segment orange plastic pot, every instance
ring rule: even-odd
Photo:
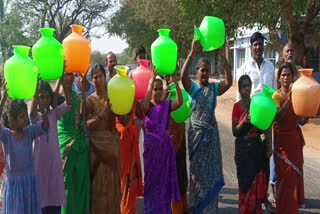
[[[292,89],[292,102],[294,111],[297,116],[304,117],[313,117],[318,113],[320,102],[320,85],[312,76],[313,69],[300,69],[299,71],[301,75],[299,79],[293,84]]]
[[[64,48],[65,54],[65,61],[66,69],[65,67],[66,72],[83,74],[87,72],[89,68],[90,64],[91,50],[91,45],[89,41],[82,35],[83,29],[85,27],[78,25],[71,25],[72,31],[72,33],[67,37],[63,40],[62,44]]]

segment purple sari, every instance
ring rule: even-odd
[[[169,126],[170,101],[166,100],[155,106],[151,107],[145,119],[145,129],[144,152],[143,156],[144,160],[144,169],[145,173],[144,182],[144,214],[166,214],[171,213],[171,202],[180,200],[180,196],[176,166],[175,153],[173,145],[169,133],[170,133]]]

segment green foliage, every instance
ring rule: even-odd
[[[134,57],[134,51],[133,51],[129,49],[125,49],[121,54],[117,54],[117,61],[119,65],[126,65],[135,64]]]
[[[4,63],[9,57],[13,55],[13,50],[12,46],[17,44],[30,46],[31,45],[31,41],[23,34],[23,24],[22,19],[20,15],[20,13],[17,8],[11,6],[10,1],[1,1],[0,4],[0,40],[0,45],[2,58],[1,59],[2,63]]]
[[[99,51],[93,51],[91,54],[91,59],[90,66],[92,66],[98,63],[98,64],[105,65],[105,58],[106,58],[105,54],[104,54]]]

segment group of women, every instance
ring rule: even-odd
[[[4,213],[41,213],[38,208],[42,207],[42,213],[86,214],[91,213],[127,214],[136,212],[136,203],[139,196],[144,196],[144,213],[149,214],[218,213],[218,195],[224,185],[220,140],[215,111],[217,104],[217,96],[223,95],[230,87],[232,83],[231,71],[224,56],[220,60],[221,70],[226,78],[218,83],[209,81],[210,63],[206,58],[200,58],[196,65],[196,81],[191,80],[189,72],[195,56],[196,46],[193,40],[190,52],[181,70],[181,80],[179,85],[177,72],[174,76],[158,78],[154,69],[145,98],[141,100],[135,100],[131,112],[126,115],[115,115],[111,110],[111,104],[108,98],[105,67],[97,63],[91,68],[90,73],[95,91],[90,96],[86,97],[87,74],[80,77],[80,94],[72,90],[75,76],[71,73],[65,73],[56,88],[62,83],[63,88],[60,96],[45,82],[39,82],[38,90],[32,104],[30,119],[34,126],[29,126],[25,117],[26,107],[21,103],[10,102],[8,129],[12,127],[14,138],[10,138],[10,131],[1,127],[1,139],[6,147],[4,151],[8,179],[5,190]],[[304,203],[303,186],[302,154],[303,138],[300,126],[306,123],[307,119],[300,118],[295,115],[292,108],[290,86],[293,80],[292,66],[287,63],[281,66],[278,73],[281,87],[273,96],[278,109],[274,125],[274,151],[277,177],[279,181],[277,185],[277,213],[296,213],[300,204]],[[239,183],[239,213],[262,213],[261,205],[266,199],[267,183],[264,147],[259,137],[262,132],[251,125],[249,113],[251,82],[249,75],[241,76],[238,83],[241,100],[234,105],[232,116],[232,130],[235,137],[237,175]],[[17,144],[30,132],[31,137],[27,139],[26,160],[31,163],[31,141],[35,138],[34,159],[34,174],[31,165],[26,177],[33,180],[32,187],[27,187],[32,197],[28,199],[28,195],[23,195],[17,202],[13,202],[27,184],[19,184],[23,172],[23,160],[17,166],[17,172],[13,173],[8,164],[9,160],[20,161],[14,157],[22,152],[18,147],[12,153],[7,147],[10,143]],[[175,123],[169,114],[181,106],[183,102],[180,84],[191,96],[191,113],[189,125]],[[144,151],[143,155],[144,175],[143,181],[138,145],[140,129],[136,121],[143,121],[144,139]],[[167,84],[175,84],[177,98],[171,101],[167,100],[168,92]],[[12,115],[17,115],[18,126],[12,124]],[[186,157],[189,157],[189,180],[187,174]],[[6,96],[0,103],[1,112],[6,100]]]
[[[287,62],[280,65],[277,77],[281,87],[273,94],[273,99],[278,109],[273,126],[274,142],[274,157],[276,169],[277,183],[276,189],[277,193],[276,198],[276,213],[282,213],[299,214],[299,207],[304,206],[303,156],[303,152],[304,140],[300,126],[304,125],[309,120],[306,118],[300,118],[296,116],[293,110],[291,96],[291,86],[294,80],[295,66]],[[235,137],[235,160],[237,168],[237,174],[239,186],[239,213],[244,214],[255,213],[262,214],[262,203],[266,201],[267,178],[266,173],[268,169],[264,159],[265,153],[263,144],[259,136],[262,132],[251,125],[249,112],[251,88],[252,83],[249,75],[244,75],[239,78],[238,84],[241,100],[234,104],[232,116],[232,130]]]
[[[59,120],[58,125],[60,150],[64,168],[64,177],[66,193],[66,204],[62,209],[63,213],[87,213],[90,209],[92,213],[135,213],[138,196],[144,196],[144,213],[218,213],[218,195],[224,184],[220,144],[217,122],[214,113],[217,101],[217,96],[222,95],[231,85],[232,81],[229,67],[224,66],[225,80],[218,83],[209,83],[210,64],[207,59],[201,58],[196,66],[197,72],[197,81],[192,81],[189,75],[189,70],[195,54],[195,40],[189,55],[181,71],[181,81],[182,85],[192,98],[192,112],[186,138],[185,124],[175,124],[169,113],[179,108],[183,102],[177,74],[162,79],[157,77],[155,68],[145,98],[134,102],[131,112],[127,115],[115,115],[111,110],[111,104],[108,98],[106,84],[106,74],[103,66],[98,64],[92,67],[90,72],[95,92],[86,99],[84,90],[78,95],[71,90],[74,75],[68,73],[64,74],[64,90],[68,90],[71,94],[71,109]],[[144,151],[143,155],[144,171],[144,182],[142,176],[139,152],[139,128],[136,121],[144,120]],[[171,101],[167,100],[167,84],[174,84],[177,92],[177,99]],[[186,157],[186,142],[187,138],[190,163],[190,179],[188,184]],[[88,131],[89,147],[85,141],[84,126]],[[80,82],[84,85],[86,81],[86,76],[82,76]],[[187,186],[190,192],[187,199]],[[83,116],[85,124],[80,123]]]

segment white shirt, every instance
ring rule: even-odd
[[[246,61],[237,71],[238,75],[238,80],[242,75],[246,74],[250,77],[252,82],[251,97],[256,94],[260,92],[262,92],[263,88],[262,85],[266,85],[274,89],[275,90],[277,90],[277,84],[275,74],[275,70],[274,66],[269,60],[265,59],[263,61],[259,69],[258,65],[255,60],[251,57],[250,60]],[[237,103],[241,98],[239,92],[238,90],[236,99]]]

